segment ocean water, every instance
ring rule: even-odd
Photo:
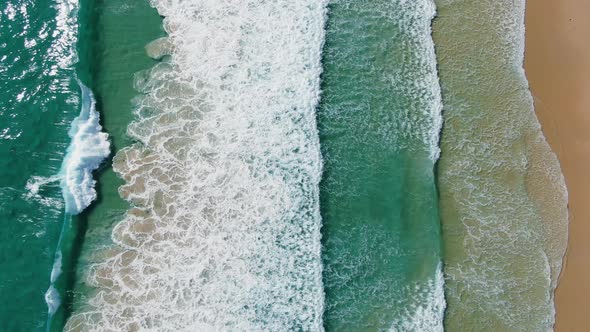
[[[272,0],[140,0],[52,0],[48,1],[8,0],[0,6],[0,167],[0,299],[9,304],[0,308],[0,331],[165,331],[190,330],[421,331],[550,331],[554,320],[553,297],[567,236],[566,193],[558,163],[542,136],[522,66],[524,1],[498,0],[450,1],[432,0]]]
[[[446,295],[448,306],[445,317],[445,328],[450,331],[551,331],[554,320],[553,294],[567,241],[567,193],[557,160],[545,141],[534,113],[532,100],[523,68],[524,36],[524,0],[486,0],[462,1],[438,0],[439,14],[433,28],[442,88],[445,120],[441,143],[442,152],[438,170],[446,282]]]
[[[441,331],[444,306],[437,190],[435,184],[434,165],[438,157],[438,138],[441,122],[441,98],[430,26],[435,12],[434,4],[430,0],[406,1],[359,1],[337,0],[330,2],[323,59],[322,99],[318,112],[321,145],[325,165],[320,194],[323,223],[323,243],[324,281],[326,296],[325,327],[331,331]]]
[[[88,68],[95,68],[92,37],[90,7],[87,2],[83,7],[78,1],[53,1],[42,4],[17,0],[6,3],[0,10],[0,46],[3,50],[0,67],[3,88],[0,115],[2,130],[2,162],[6,164],[0,178],[2,182],[0,215],[3,222],[2,241],[2,263],[0,288],[2,299],[10,303],[0,311],[0,331],[60,330],[71,311],[80,248],[85,239],[88,215],[78,215],[98,197],[92,173],[103,165],[103,161],[110,153],[110,144],[119,140],[111,139],[103,132],[96,97],[91,89],[95,75]],[[141,69],[135,61],[127,70]],[[143,33],[155,30],[143,28]],[[133,70],[128,73],[131,82]],[[112,203],[108,209],[113,210]]]
[[[318,186],[321,162],[314,116],[319,92],[320,52],[324,38],[325,4],[251,3],[246,6],[237,3],[212,4],[196,1],[192,4],[152,2],[163,17],[168,37],[156,39],[145,47],[148,54],[161,62],[136,76],[135,88],[143,94],[134,100],[135,118],[127,133],[140,142],[118,152],[113,168],[126,182],[119,193],[134,205],[112,230],[114,244],[90,245],[82,254],[85,295],[80,297],[65,330],[104,329],[148,329],[201,328],[329,330],[354,329],[441,330],[444,306],[436,191],[433,171],[438,152],[437,143],[440,126],[440,94],[429,27],[435,8],[427,0],[406,9],[402,3],[370,5],[360,16],[372,29],[366,62],[377,55],[386,67],[386,76],[373,73],[338,76],[334,56],[351,41],[347,36],[356,31],[333,29],[360,17],[342,7],[353,3],[331,3],[324,60],[324,101],[319,107],[321,135],[327,162],[321,194]],[[352,135],[336,141],[330,132],[343,121],[371,132],[371,122],[386,117],[379,135],[367,135],[365,145]],[[335,191],[328,183],[348,178],[353,174],[361,174],[354,182],[360,195],[339,197],[342,202],[332,207],[326,199]],[[383,80],[374,95],[341,100],[357,80]],[[326,312],[321,278],[318,195],[329,208],[323,207]],[[362,159],[345,172],[345,153],[355,151],[379,162],[372,173],[362,169]],[[346,206],[360,196],[367,206],[351,218],[340,219],[351,210]],[[366,280],[358,279],[358,271],[340,270],[343,261],[352,259],[352,269],[366,269]],[[363,180],[371,185],[386,181],[367,194],[363,193]],[[336,113],[343,107],[359,116],[345,118]],[[363,104],[385,97],[387,103],[363,108]],[[345,241],[355,248],[335,247],[342,252],[335,256],[334,245]],[[359,41],[354,55],[362,54],[366,45]],[[390,89],[404,83],[394,96],[389,95]],[[418,87],[415,98],[403,95]],[[341,236],[359,230],[355,238]],[[186,12],[194,12],[196,16],[187,21]],[[369,201],[383,199],[375,208]],[[281,45],[283,52],[268,53]],[[365,151],[367,144],[376,146],[373,151]],[[332,177],[334,166],[342,173]],[[219,31],[214,39],[208,31]],[[354,302],[365,294],[374,295]],[[359,285],[347,284],[353,278]]]
[[[49,287],[57,243],[61,233],[65,206],[62,199],[59,173],[70,139],[68,132],[72,120],[79,114],[81,106],[80,89],[75,77],[77,23],[75,1],[56,0],[40,2],[11,0],[0,3],[0,219],[2,223],[0,230],[0,293],[4,304],[0,310],[0,331],[29,331],[44,330],[51,307],[45,302],[45,294]]]

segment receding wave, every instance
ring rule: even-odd
[[[139,142],[119,152],[114,159],[114,168],[126,182],[119,193],[134,206],[112,231],[113,245],[94,255],[95,264],[90,265],[86,278],[95,291],[84,306],[70,318],[64,330],[117,330],[192,331],[218,329],[231,330],[321,330],[323,306],[320,249],[319,183],[321,162],[314,110],[319,98],[320,52],[323,40],[325,1],[171,1],[151,1],[164,18],[164,26],[170,37],[148,45],[149,54],[163,60],[152,69],[137,75],[136,88],[144,94],[136,100],[136,120],[128,128],[129,134]]]

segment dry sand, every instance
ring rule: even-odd
[[[557,314],[556,331],[590,331],[590,0],[528,0],[527,4],[526,23],[526,43],[525,68],[535,102],[535,109],[549,143],[558,156],[568,186],[570,215],[569,242],[565,264],[556,293],[556,304]]]

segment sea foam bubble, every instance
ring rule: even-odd
[[[200,331],[209,330],[322,330],[323,295],[320,234],[319,193],[321,162],[315,112],[319,97],[320,55],[324,37],[325,1],[308,0],[248,1],[167,0],[151,2],[163,16],[168,38],[148,47],[151,55],[160,58],[164,48],[172,53],[152,69],[137,76],[136,88],[145,94],[137,100],[136,119],[128,128],[129,134],[140,142],[119,152],[114,161],[114,168],[126,182],[119,193],[134,206],[112,232],[113,246],[97,253],[87,272],[87,280],[96,290],[82,309],[71,317],[64,330]]]

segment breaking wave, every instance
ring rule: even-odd
[[[99,122],[100,115],[95,108],[95,101],[91,90],[79,81],[82,97],[81,115],[74,119],[68,133],[71,138],[71,142],[64,159],[60,173],[62,192],[64,198],[66,213],[73,215],[80,213],[96,199],[96,192],[94,188],[96,182],[91,175],[110,154],[110,144],[108,140],[108,134],[101,132],[102,128]]]
[[[47,326],[49,331],[53,316],[61,305],[61,296],[56,284],[62,273],[63,255],[64,238],[70,230],[71,216],[78,214],[90,205],[96,198],[95,183],[92,174],[110,154],[110,145],[107,134],[102,132],[102,128],[99,122],[100,115],[95,108],[95,100],[90,89],[78,80],[81,91],[81,114],[73,120],[68,134],[71,140],[58,175],[47,178],[33,177],[29,180],[26,187],[28,198],[41,197],[38,193],[41,186],[47,185],[57,181],[60,183],[65,204],[65,214],[54,257],[54,261],[50,277],[50,285],[45,294],[45,300],[47,304],[49,316]]]

